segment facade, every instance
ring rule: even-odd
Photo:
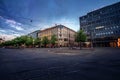
[[[27,36],[29,36],[33,38],[38,38],[38,34],[40,31],[41,30],[37,30],[33,32],[28,34]]]
[[[118,43],[118,47],[120,47],[120,38],[118,38],[118,42],[116,43]]]
[[[42,39],[45,35],[50,41],[52,35],[56,35],[57,41],[56,42],[56,46],[69,46],[73,45],[75,40],[75,36],[74,36],[76,32],[73,30],[66,27],[62,25],[56,25],[50,28],[44,29],[46,30],[42,30],[38,33],[38,37]]]
[[[98,9],[88,13],[85,15],[79,18],[80,22],[80,29],[84,30],[84,31],[88,36],[88,41],[91,41],[92,42],[94,46],[100,46],[109,47],[107,46],[117,47],[117,42],[119,37],[120,39],[120,2],[114,4]]]

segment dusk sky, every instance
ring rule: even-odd
[[[120,1],[120,0],[0,0],[0,37],[5,36],[10,39],[16,37],[16,36],[25,35],[36,30],[44,29],[50,27],[54,26],[56,24],[62,24],[76,31],[79,30],[80,26],[79,25],[79,17],[84,15],[88,13],[89,12],[94,10]]]

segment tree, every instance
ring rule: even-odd
[[[36,38],[34,41],[35,46],[36,45],[39,45],[40,48],[41,43],[41,39],[40,38]]]
[[[17,48],[18,47],[21,45],[21,40],[20,39],[22,38],[18,37],[12,40],[13,42],[14,40],[14,44]]]
[[[14,46],[15,42],[12,40],[8,40],[10,41],[4,41],[6,42],[2,43],[2,46]]]
[[[18,47],[24,44],[28,46],[33,45],[33,38],[28,36],[21,36],[19,37],[18,37],[12,40],[4,42],[2,45],[3,46],[13,46]]]
[[[27,39],[25,43],[28,47],[29,46],[33,45],[33,38],[31,37],[27,37]]]
[[[55,45],[56,39],[57,41],[56,35],[52,35],[51,38],[50,42],[52,45],[53,47]]]
[[[29,37],[27,36],[21,36],[20,38],[20,42],[21,44],[25,44],[26,40],[27,41]]]
[[[77,32],[75,36],[75,41],[79,43],[80,47],[81,50],[82,46],[81,48],[81,42],[85,42],[86,40],[86,34],[82,31],[84,30],[81,30],[77,31]]]
[[[47,37],[45,36],[44,38],[43,36],[42,43],[44,46],[44,47],[48,46],[46,45],[49,44],[49,41]]]
[[[20,45],[25,44],[28,38],[28,36],[20,36],[22,37],[18,37],[12,40],[14,41],[14,42],[17,47],[22,46]]]

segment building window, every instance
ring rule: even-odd
[[[62,35],[63,34],[59,34],[60,38]]]
[[[113,31],[110,33],[113,34]]]
[[[64,38],[64,41],[68,41],[68,39],[66,38]]]

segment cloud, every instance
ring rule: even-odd
[[[8,30],[8,31],[0,29],[0,38],[3,38],[5,41],[14,39],[15,38],[19,36],[23,35],[23,33],[16,32],[13,30]],[[8,32],[8,33],[7,34],[7,32]]]
[[[1,25],[1,29],[2,28],[7,30],[10,29],[18,31],[24,31],[24,27],[23,29],[24,25],[20,23],[15,21],[15,20],[5,18],[1,16],[0,15],[0,19],[2,23]]]
[[[6,31],[7,30],[0,29],[0,32],[5,33]]]
[[[15,29],[20,31],[25,30],[20,26],[12,24],[8,24],[11,26],[9,27],[15,28]]]
[[[6,41],[9,40],[13,39],[24,34],[24,30],[25,31],[23,27],[24,25],[20,23],[15,21],[15,20],[5,18],[1,16],[0,15],[0,20],[2,23],[0,29],[0,37],[4,38]]]
[[[1,35],[0,36],[0,37],[4,39],[6,41],[11,40],[17,37],[14,35],[3,34]]]
[[[24,30],[24,27],[23,29],[22,24],[15,21],[14,20],[6,19],[6,23],[11,27],[16,29],[16,30],[20,31]]]
[[[14,24],[18,23],[16,21],[8,19],[6,19],[6,23]]]

